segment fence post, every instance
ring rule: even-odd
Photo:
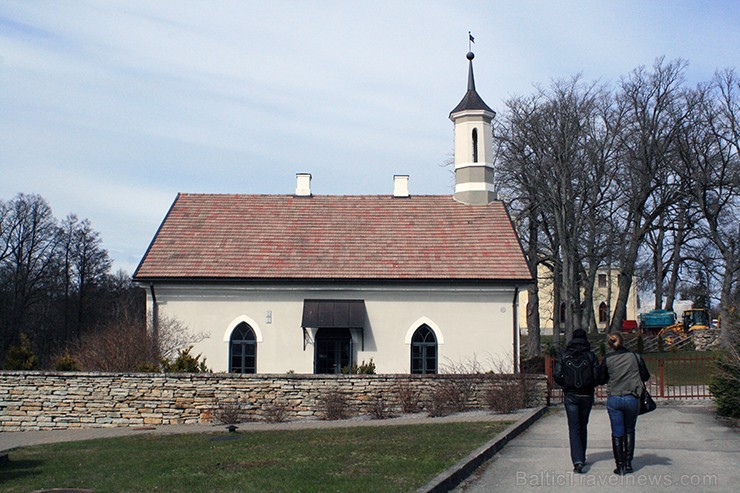
[[[553,372],[552,365],[552,358],[549,354],[545,354],[545,369],[547,390],[546,395],[546,402],[548,406],[551,405],[552,381],[552,376]]]
[[[665,397],[665,390],[664,367],[664,359],[659,357],[658,359],[659,373],[659,389],[660,389],[659,393],[660,397]]]

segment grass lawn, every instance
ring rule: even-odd
[[[56,488],[86,488],[101,492],[339,492],[402,492],[413,491],[499,433],[511,423],[499,422],[480,422],[374,427],[358,427],[324,430],[242,432],[235,436],[227,434],[153,435],[85,441],[23,448],[9,453],[10,462],[0,465],[0,491],[11,493]]]

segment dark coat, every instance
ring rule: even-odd
[[[566,385],[563,376],[563,361],[567,358],[571,357],[578,353],[584,353],[591,362],[591,368],[594,377],[593,381],[598,384],[598,360],[596,356],[592,351],[590,342],[584,338],[578,338],[574,337],[567,345],[561,353],[556,363],[553,377],[556,383],[562,387],[565,393],[571,393],[579,395],[594,395],[595,386],[584,389],[577,389]]]

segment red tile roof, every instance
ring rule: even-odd
[[[134,275],[135,280],[170,279],[236,279],[487,280],[527,282],[532,278],[509,217],[502,203],[495,202],[487,206],[470,206],[455,202],[451,196],[413,196],[405,199],[388,196],[320,196],[179,194]]]

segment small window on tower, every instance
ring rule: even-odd
[[[605,274],[599,274],[598,277],[598,286],[599,288],[603,288],[607,287],[607,275]]]
[[[473,162],[477,163],[478,161],[478,136],[477,129],[474,128],[472,131],[473,158]]]

